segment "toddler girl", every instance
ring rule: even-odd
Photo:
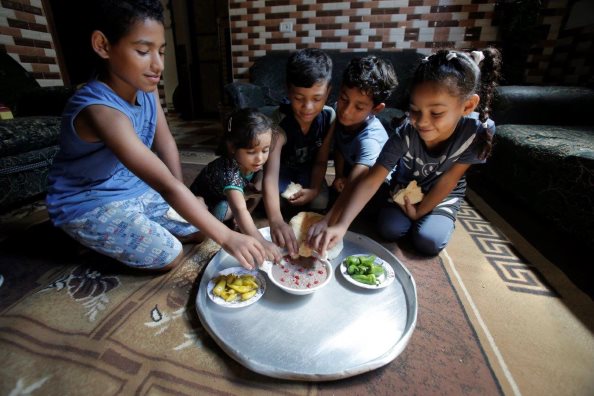
[[[396,240],[410,232],[414,246],[421,252],[430,255],[435,255],[445,247],[454,229],[454,222],[466,189],[465,173],[472,164],[484,163],[490,151],[492,138],[495,128],[493,121],[488,118],[493,91],[499,76],[500,56],[497,50],[490,48],[468,54],[457,51],[441,50],[422,61],[414,73],[410,93],[410,112],[407,120],[386,143],[376,163],[364,178],[340,197],[337,203],[322,221],[310,229],[309,242],[322,253],[342,238],[351,222],[382,184],[384,180],[393,169],[392,182],[397,188],[406,187],[413,179],[422,188],[424,195],[422,201],[414,205],[406,198],[402,207],[393,202],[380,211],[378,221],[378,230],[387,240]],[[478,115],[473,111],[478,108]]]
[[[269,153],[276,140],[277,131],[270,119],[261,113],[253,109],[242,109],[233,113],[228,119],[227,128],[217,152],[221,156],[207,165],[196,178],[190,187],[193,193],[204,198],[210,212],[220,221],[225,221],[233,219],[241,231],[258,239],[264,247],[268,260],[280,261],[281,256],[280,249],[274,244],[265,240],[256,227],[250,213],[256,206],[261,198],[263,167],[268,159]]]

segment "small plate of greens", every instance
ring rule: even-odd
[[[346,280],[355,285],[363,288],[372,289],[377,289],[389,286],[395,280],[395,274],[391,265],[382,259],[374,255],[360,254],[356,254],[345,257],[340,266],[340,271]]]

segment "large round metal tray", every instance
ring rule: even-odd
[[[382,246],[369,238],[352,232],[347,232],[344,239],[344,248],[340,255],[332,261],[335,276],[331,283],[322,289],[311,294],[302,296],[289,294],[270,283],[263,297],[256,303],[244,308],[230,310],[213,303],[206,294],[207,283],[220,270],[238,265],[237,261],[223,250],[219,251],[206,267],[200,283],[196,299],[197,312],[202,324],[220,347],[232,358],[249,369],[268,376],[286,379],[316,381],[340,379],[366,372],[388,364],[401,353],[409,341],[416,324],[417,312],[416,286],[411,274],[397,258]],[[338,266],[346,256],[359,253],[374,254],[386,261],[394,268],[396,280],[386,288],[374,290],[360,288],[346,281],[339,272]],[[261,233],[269,239],[269,228],[262,228]]]

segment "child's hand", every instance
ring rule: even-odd
[[[314,189],[309,189],[303,188],[294,194],[288,201],[291,205],[301,206],[306,204],[310,202],[318,195],[318,191]]]
[[[266,256],[266,251],[260,242],[255,238],[232,231],[230,231],[229,237],[226,238],[221,245],[223,249],[236,258],[242,266],[249,270],[256,269],[262,264]]]
[[[417,212],[417,206],[413,204],[411,204],[409,199],[408,196],[404,196],[404,199],[405,205],[400,205],[400,206],[403,211],[410,219],[414,221],[418,220],[420,217]]]
[[[282,253],[280,249],[277,245],[272,242],[265,240],[260,241],[263,245],[264,249],[266,253],[266,259],[270,261],[272,261],[276,263],[280,262],[282,258]]]
[[[314,247],[314,240],[316,236],[322,233],[327,230],[328,226],[328,224],[326,218],[325,218],[320,221],[310,226],[310,227],[307,233],[307,242],[310,247]]]
[[[346,185],[347,179],[344,177],[338,177],[336,178],[335,178],[332,184],[332,186],[338,193],[342,192]]]
[[[287,248],[289,255],[294,255],[298,253],[299,247],[294,233],[292,227],[282,220],[277,221],[270,221],[270,229],[272,240],[274,243],[282,248]]]
[[[347,229],[344,227],[337,225],[335,225],[328,228],[313,238],[313,242],[311,245],[312,248],[318,252],[321,257],[325,257],[327,250],[333,247],[343,238],[346,233]]]

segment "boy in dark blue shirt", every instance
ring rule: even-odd
[[[295,206],[308,206],[314,210],[324,210],[328,203],[328,187],[325,180],[325,176],[332,139],[334,125],[335,113],[331,107],[325,106],[330,90],[330,83],[332,72],[332,62],[329,56],[319,49],[305,49],[293,53],[289,58],[287,65],[287,75],[288,103],[281,104],[271,117],[281,127],[281,134],[271,151],[264,173],[264,202],[270,225],[272,239],[279,246],[286,247],[290,254],[296,254],[299,250],[292,228],[284,221],[280,208],[280,192],[284,192],[291,182],[302,185],[301,189],[287,198],[288,203]]]

